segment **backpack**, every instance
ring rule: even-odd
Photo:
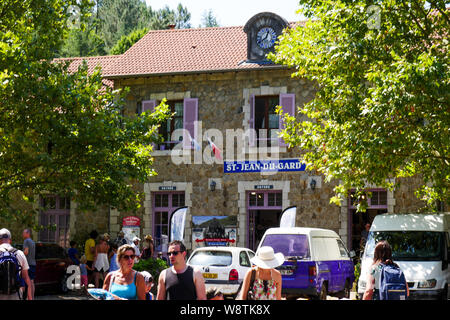
[[[21,284],[20,270],[22,269],[17,258],[15,254],[18,249],[15,249],[11,251],[0,251],[0,294],[10,295],[14,293],[18,292]]]
[[[396,265],[391,264],[385,265],[383,263],[380,277],[379,292],[379,296],[380,300],[406,300],[407,295],[406,280],[404,274],[400,268]]]

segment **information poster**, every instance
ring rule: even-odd
[[[126,242],[130,244],[132,243],[132,239],[135,237],[141,238],[140,235],[140,220],[138,217],[132,216],[127,216],[129,217],[124,217],[122,223],[122,230],[124,233],[124,238],[128,241]]]
[[[192,231],[192,237],[193,249],[200,247],[211,246],[236,246],[237,222],[237,216],[193,216],[192,219],[193,226]]]

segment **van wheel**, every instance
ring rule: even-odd
[[[321,289],[319,296],[319,300],[327,300],[327,284],[325,283],[323,283]]]
[[[349,279],[347,279],[345,283],[344,289],[341,291],[340,291],[338,295],[339,299],[345,298],[348,299],[350,298],[351,287]]]

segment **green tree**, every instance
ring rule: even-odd
[[[163,8],[156,11],[152,11],[150,22],[148,26],[152,30],[162,30],[167,29],[169,25],[174,25],[176,29],[190,28],[191,26],[190,22],[191,15],[185,6],[184,8],[180,2],[176,10],[171,10],[167,5]]]
[[[211,9],[207,11],[205,11],[203,12],[202,17],[200,28],[203,27],[219,27],[219,24]]]
[[[95,27],[92,25],[88,25],[89,29],[83,30],[80,28],[74,28],[70,29],[68,36],[66,40],[60,50],[57,56],[64,57],[79,57],[98,56],[102,56],[107,54],[104,41],[95,31]]]
[[[82,19],[89,13],[90,3],[86,1],[48,0],[5,0],[0,3],[0,115],[0,214],[8,219],[32,214],[22,211],[13,197],[20,195],[26,200],[33,202],[33,197],[46,192],[62,195],[70,195],[81,209],[94,208],[100,205],[108,205],[119,208],[132,210],[139,206],[140,196],[133,189],[133,182],[143,182],[156,173],[152,170],[151,143],[156,140],[156,131],[159,124],[167,119],[170,110],[163,102],[154,113],[131,117],[123,117],[123,98],[125,94],[103,86],[101,72],[98,68],[89,76],[86,63],[76,72],[68,72],[68,63],[56,63],[54,59],[55,49],[60,47],[68,33],[67,19],[70,15],[69,6],[76,4],[80,6]]]
[[[450,200],[450,127],[448,31],[450,27],[449,12],[446,8],[446,1],[329,1],[301,0],[301,11],[309,20],[306,24],[286,31],[280,39],[275,53],[270,56],[274,61],[296,69],[293,76],[304,77],[312,81],[316,86],[315,98],[301,107],[301,111],[309,120],[300,121],[288,116],[286,129],[281,134],[285,141],[303,151],[301,158],[306,164],[308,169],[314,169],[324,174],[327,181],[334,180],[339,181],[333,202],[338,203],[347,196],[350,188],[356,188],[360,198],[367,183],[393,189],[394,183],[388,179],[417,176],[423,180],[423,184],[416,192],[417,196],[426,201],[430,210],[437,203],[448,205]],[[366,201],[360,201],[359,209],[364,210]]]
[[[144,29],[139,29],[135,30],[128,35],[124,36],[122,36],[120,40],[112,47],[109,53],[112,55],[118,55],[122,54],[128,50],[131,46],[142,38],[149,30],[148,28],[142,28]]]
[[[130,34],[133,30],[140,29],[148,26],[148,22],[151,20],[152,12],[146,5],[144,1],[140,0],[103,0],[97,4],[97,16],[99,20],[99,24],[100,28],[99,32],[104,40],[108,52],[122,36]]]

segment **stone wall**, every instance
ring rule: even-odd
[[[223,164],[194,164],[193,152],[188,154],[192,164],[183,164],[175,165],[171,159],[169,151],[156,151],[154,167],[158,175],[150,179],[146,192],[144,225],[141,230],[151,233],[153,215],[151,211],[151,187],[155,188],[159,185],[184,184],[188,187],[176,189],[186,191],[187,204],[190,208],[185,236],[188,248],[191,237],[190,215],[238,215],[238,245],[246,246],[247,229],[245,191],[250,189],[257,183],[266,183],[273,184],[277,190],[283,190],[283,208],[297,204],[297,226],[303,226],[328,228],[340,232],[339,207],[328,204],[332,193],[333,185],[322,185],[321,178],[309,172],[278,173],[274,175],[266,175],[258,173],[230,174],[223,174]],[[116,82],[117,87],[130,86],[130,93],[127,99],[127,114],[133,114],[139,101],[153,99],[160,100],[165,97],[169,100],[188,98],[198,98],[199,103],[198,112],[203,132],[209,129],[218,129],[225,137],[226,129],[246,129],[249,116],[248,98],[250,94],[263,95],[278,95],[282,93],[295,93],[297,107],[302,105],[313,98],[314,91],[311,84],[304,80],[291,79],[289,70],[273,70],[269,71],[253,71],[157,77],[121,80]],[[298,151],[281,148],[279,158],[298,158]],[[313,175],[320,180],[315,190],[311,190],[308,183]],[[257,149],[248,151],[247,157],[260,157]],[[209,186],[212,179],[218,182],[215,191],[210,191]],[[200,134],[200,142],[203,152],[209,148]],[[220,145],[225,160],[226,158],[226,145]],[[299,120],[302,115],[297,113]]]

